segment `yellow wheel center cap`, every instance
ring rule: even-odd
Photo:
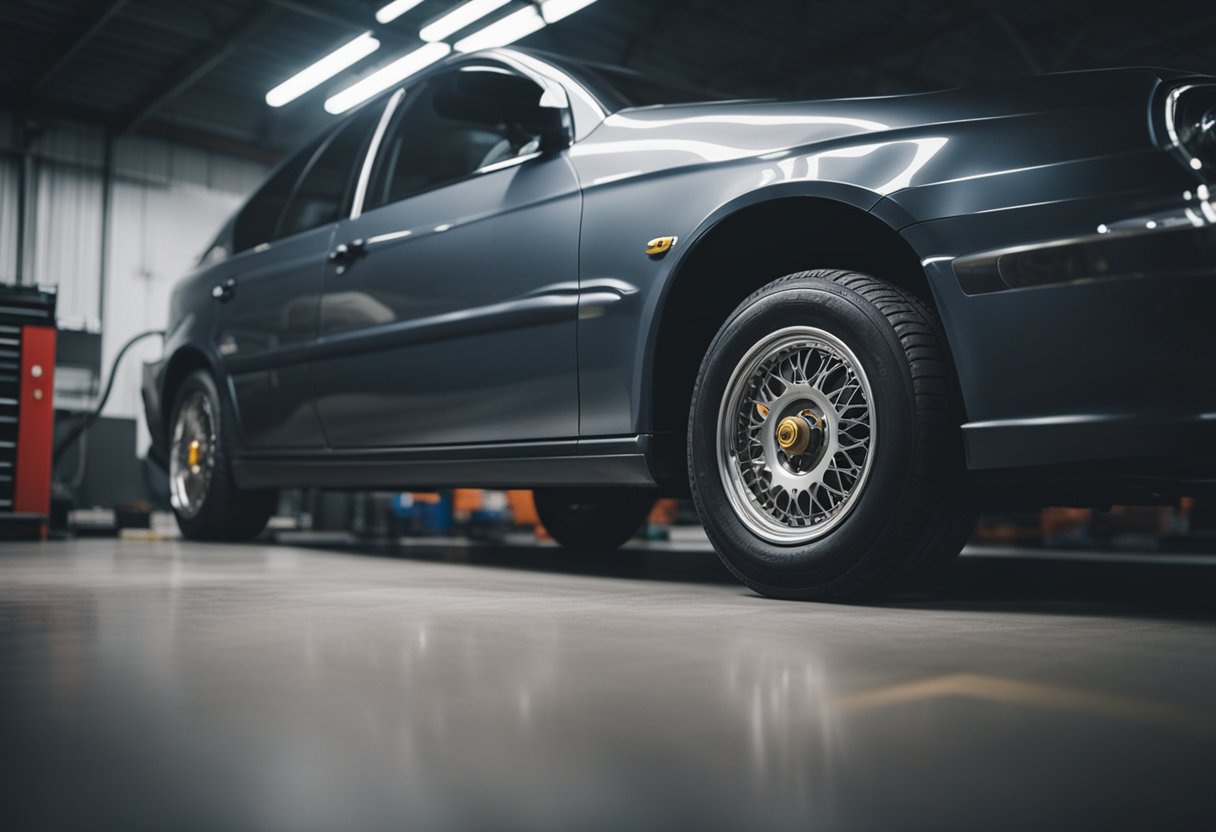
[[[777,425],[775,435],[778,446],[789,456],[799,456],[805,454],[810,450],[817,452],[825,440],[826,422],[811,409],[806,409],[797,414],[783,418]]]
[[[191,467],[197,466],[201,459],[201,447],[198,439],[191,441],[188,447],[187,464]]]
[[[805,452],[810,442],[810,429],[805,419],[799,416],[792,416],[781,419],[776,430],[776,437],[778,444],[788,455],[799,455]]]

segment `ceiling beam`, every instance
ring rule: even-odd
[[[111,0],[99,8],[56,52],[56,56],[43,71],[42,70],[28,89],[31,96],[42,90],[111,20],[120,13],[130,0]]]
[[[282,9],[275,5],[258,3],[255,10],[219,34],[168,74],[168,78],[154,89],[119,122],[118,132],[122,134],[136,129],[167,104],[175,99],[234,53],[247,41],[280,16]]]

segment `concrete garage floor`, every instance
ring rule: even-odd
[[[846,829],[1216,829],[1216,558],[1067,558],[989,551],[966,556],[942,591],[860,607],[786,603],[760,599],[732,582],[707,551],[639,548],[599,561],[554,549],[407,547],[390,551],[85,540],[0,546],[0,701],[3,828],[356,830],[361,829],[591,830]]]

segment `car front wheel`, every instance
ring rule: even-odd
[[[871,593],[957,555],[974,523],[961,440],[961,404],[940,325],[930,307],[902,290],[863,274],[822,270],[789,275],[765,286],[737,308],[712,341],[695,384],[689,423],[689,471],[694,499],[713,545],[728,568],[749,587],[767,596],[796,599],[845,599]]]
[[[169,438],[169,468],[170,502],[180,529],[186,538],[213,541],[237,541],[253,539],[263,530],[276,504],[276,492],[238,489],[232,476],[231,449],[235,429],[232,418],[225,412],[214,382],[208,373],[200,370],[189,375],[180,386],[174,400]]]

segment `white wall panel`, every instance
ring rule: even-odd
[[[173,147],[170,157],[170,180],[179,183],[196,185],[204,188],[210,186],[210,174],[212,154],[204,150],[191,147],[178,146]]]
[[[161,140],[140,136],[130,136],[123,138],[115,143],[113,155],[116,175],[168,182],[170,171],[170,160],[171,154],[169,144]]]
[[[35,208],[31,258],[27,260],[27,282],[59,286],[58,314],[60,318],[89,324],[94,329],[99,320],[101,241],[102,183],[99,173],[70,166],[41,163],[36,166],[33,195]]]
[[[213,156],[208,185],[211,189],[248,196],[261,183],[269,169],[269,165],[249,159],[234,157]]]
[[[152,137],[130,136],[116,142],[114,153],[115,169],[118,176],[178,184],[192,184],[214,190],[247,195],[262,180],[268,167],[257,161],[235,157],[209,150],[178,144]]]
[[[14,282],[17,272],[16,256],[17,252],[17,229],[18,185],[19,163],[15,157],[0,155],[0,282]]]
[[[101,166],[104,156],[104,133],[100,129],[67,125],[50,125],[34,138],[32,149],[35,154],[56,159],[69,160],[97,167]]]

